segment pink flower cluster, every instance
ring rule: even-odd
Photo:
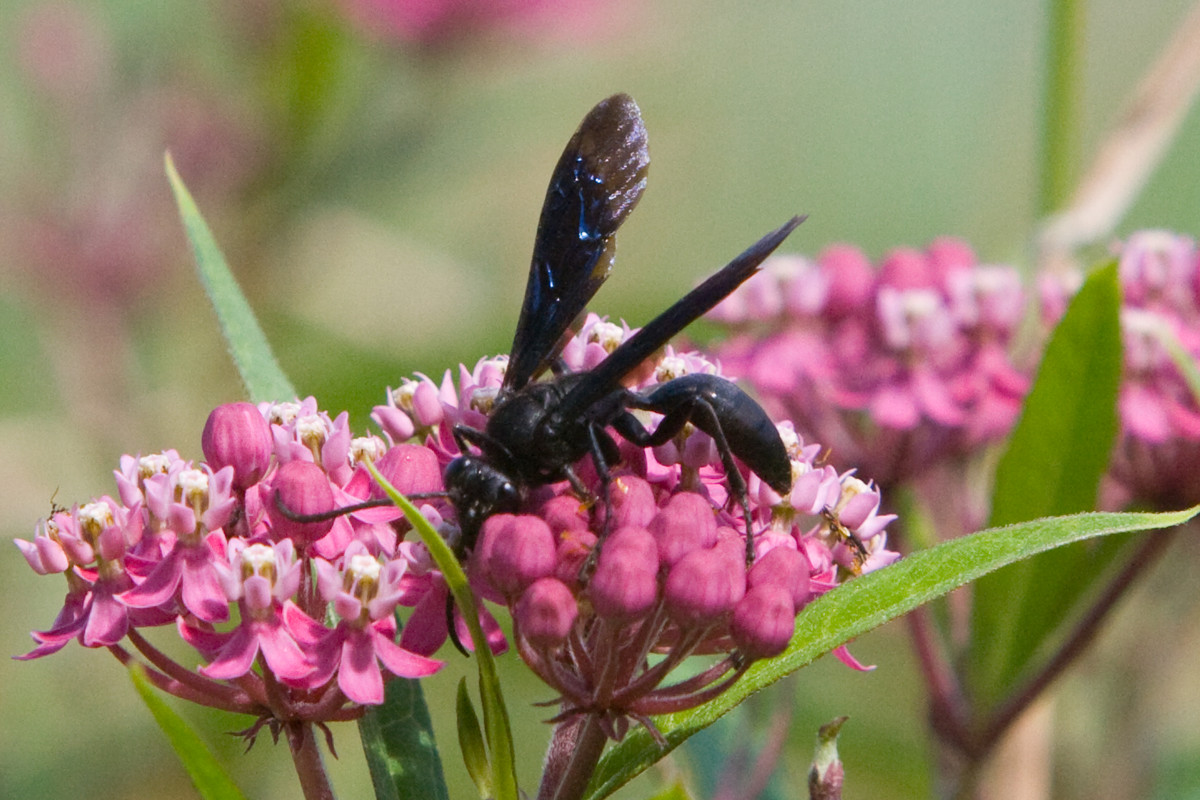
[[[372,488],[361,460],[371,457],[406,492],[441,490],[438,461],[425,447],[387,447],[378,437],[351,438],[345,413],[333,420],[310,400],[260,407],[241,402],[219,407],[211,414],[202,439],[207,463],[193,464],[172,450],[138,457],[124,456],[116,476],[119,500],[108,496],[55,513],[39,524],[34,541],[16,541],[31,567],[40,574],[65,574],[68,589],[64,607],[50,629],[32,633],[37,645],[26,659],[55,653],[73,638],[88,647],[107,647],[125,662],[133,658],[121,643],[126,637],[152,667],[151,678],[164,690],[204,704],[270,719],[324,721],[361,715],[360,705],[382,703],[384,672],[407,677],[429,676],[443,665],[396,639],[395,608],[420,603],[435,582],[427,563],[397,540],[394,509],[373,509],[319,522],[298,522],[282,512],[278,503],[295,514],[319,513],[369,497]],[[174,622],[180,636],[197,650],[207,663],[194,671],[165,655],[143,636],[140,629]]]
[[[623,466],[615,472],[607,506],[598,476],[587,460],[577,468],[597,502],[581,502],[566,482],[531,491],[523,515],[496,515],[487,520],[467,566],[478,591],[509,608],[518,652],[539,677],[558,692],[562,718],[593,714],[618,739],[632,719],[649,725],[648,716],[691,707],[713,697],[735,681],[753,660],[782,653],[793,633],[796,613],[845,577],[891,563],[898,555],[886,549],[885,527],[893,517],[879,514],[880,493],[863,481],[816,462],[820,445],[805,445],[786,422],[779,427],[792,457],[794,486],[783,498],[751,474],[748,478],[756,559],[746,570],[746,525],[730,496],[720,458],[710,437],[688,426],[673,442],[647,450],[623,443]],[[424,376],[389,392],[389,404],[375,408],[374,418],[393,439],[425,434],[446,459],[455,449],[449,432],[454,422],[481,426],[503,379],[504,359],[489,359],[461,372],[457,388],[448,372],[439,385]],[[573,371],[593,367],[632,332],[591,314],[563,351],[563,359]],[[678,354],[671,348],[637,380],[641,388],[695,371],[718,372],[718,365],[694,353]],[[665,682],[671,671],[693,653],[726,653],[715,666],[672,685]],[[650,653],[666,654],[651,665]],[[838,654],[857,667],[847,653]]]
[[[432,47],[445,46],[467,40],[489,39],[505,34],[522,38],[586,38],[611,27],[611,17],[625,15],[616,3],[593,0],[429,0],[339,0],[338,5],[342,7],[348,17],[375,36]]]
[[[1024,293],[1018,272],[1012,267],[979,265],[972,250],[962,241],[940,237],[923,251],[896,249],[874,268],[862,251],[847,245],[830,246],[816,259],[779,255],[710,314],[735,334],[717,353],[730,373],[745,378],[772,414],[785,417],[828,446],[837,462],[855,464],[886,487],[916,476],[928,468],[1005,435],[1013,425],[1029,383],[1027,375],[1013,363],[1009,351],[1014,332],[1024,313]]]
[[[121,459],[116,494],[52,514],[20,548],[35,572],[65,574],[69,593],[52,628],[34,633],[33,659],[60,650],[71,638],[131,661],[125,638],[142,655],[159,687],[188,699],[273,720],[325,721],[350,718],[382,699],[385,673],[420,678],[442,666],[430,658],[447,639],[452,618],[457,642],[469,642],[467,631],[423,543],[403,540],[410,527],[396,507],[377,503],[383,496],[364,465],[369,461],[401,492],[420,499],[422,513],[451,544],[463,549],[441,478],[446,464],[459,454],[452,433],[455,424],[483,427],[503,379],[506,359],[492,357],[437,383],[424,376],[402,383],[372,414],[385,436],[352,437],[345,412],[333,419],[312,401],[257,406],[234,402],[212,412],[202,438],[205,463],[193,464],[174,451]],[[567,482],[528,490],[523,514],[491,516],[465,566],[476,595],[509,608],[520,655],[562,697],[563,715],[594,714],[618,737],[632,719],[696,705],[731,685],[754,659],[780,654],[791,638],[797,612],[846,577],[888,564],[898,556],[885,548],[889,515],[879,514],[880,495],[871,485],[817,461],[819,445],[805,445],[786,422],[779,427],[792,459],[793,489],[782,497],[753,475],[747,475],[752,520],[743,520],[712,438],[688,426],[672,441],[649,450],[626,443],[607,494],[588,458],[575,468],[592,496],[578,498]],[[570,370],[590,369],[629,336],[630,330],[592,315],[561,353]],[[717,372],[718,365],[696,354],[667,351],[636,377],[642,387],[696,371]],[[171,623],[206,663],[195,671],[168,658],[142,635],[141,628]],[[664,679],[692,653],[726,653],[717,666],[668,686]],[[508,647],[495,619],[481,605],[480,620],[495,653]],[[747,523],[754,537],[756,558],[746,569]],[[398,634],[397,607],[413,608]],[[667,654],[651,666],[650,653]]]
[[[1192,237],[1158,230],[1136,232],[1116,247],[1119,258],[1118,273],[1123,299],[1121,318],[1124,352],[1124,374],[1118,400],[1120,431],[1103,496],[1104,506],[1118,508],[1136,500],[1164,508],[1182,508],[1200,501],[1200,483],[1194,478],[1200,471],[1200,404],[1168,350],[1173,341],[1192,362],[1200,362],[1200,250]],[[1042,282],[1043,313],[1052,321],[1060,315],[1068,297],[1080,281],[1078,274]]]

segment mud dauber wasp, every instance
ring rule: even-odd
[[[609,466],[619,459],[619,449],[607,428],[636,445],[650,447],[666,443],[690,423],[714,438],[732,493],[739,501],[747,526],[747,564],[753,560],[754,546],[746,484],[734,460],[735,456],[779,494],[787,494],[792,483],[791,462],[779,432],[764,410],[737,386],[721,376],[695,373],[671,379],[642,394],[622,387],[621,381],[657,350],[745,282],[804,219],[798,216],[772,231],[629,338],[589,372],[567,373],[559,357],[569,330],[608,275],[615,255],[615,233],[644,191],[649,160],[641,112],[631,97],[620,93],[600,102],[584,118],[556,165],[541,212],[525,295],[504,380],[483,430],[457,424],[452,432],[461,454],[450,461],[443,474],[446,495],[455,509],[461,534],[455,548],[460,557],[472,551],[484,521],[493,514],[518,512],[526,490],[567,479],[582,500],[591,497],[572,466],[590,454],[608,502]],[[373,500],[325,514],[301,515],[280,507],[286,516],[300,522],[316,521],[388,502]],[[654,431],[648,431],[634,413],[638,409],[664,415]],[[538,380],[548,370],[554,373],[550,379]]]
[[[590,454],[608,502],[610,467],[620,456],[609,428],[638,446],[656,446],[671,440],[689,422],[714,438],[733,494],[739,500],[747,525],[747,563],[753,560],[754,549],[746,484],[734,461],[735,456],[777,492],[785,494],[791,489],[791,465],[783,440],[762,407],[727,379],[710,374],[691,374],[669,380],[642,394],[622,387],[621,382],[658,349],[746,281],[804,218],[796,217],[764,237],[633,335],[591,371],[568,374],[558,358],[570,327],[606,278],[615,255],[615,232],[639,200],[645,187],[648,158],[645,130],[638,107],[630,97],[619,93],[599,103],[584,118],[556,165],[541,212],[526,291],[503,383],[484,429],[455,425],[454,437],[462,454],[447,465],[443,479],[462,532],[460,552],[472,549],[484,520],[493,514],[518,511],[526,489],[567,479],[582,499],[590,496],[572,466]],[[648,431],[633,412],[639,409],[664,415],[656,430]],[[548,380],[537,380],[547,369],[555,373]]]

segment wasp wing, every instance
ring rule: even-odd
[[[756,272],[761,264],[806,217],[797,216],[765,236],[666,310],[618,347],[592,370],[584,374],[563,399],[555,411],[565,419],[573,419],[585,413],[592,405],[618,387],[620,381],[646,359],[694,321],[710,310]]]
[[[629,95],[617,94],[599,103],[588,113],[566,147],[555,168],[541,211],[527,286],[504,381],[504,390],[518,390],[542,373],[561,349],[563,334],[584,309],[608,275],[615,253],[615,232],[638,201],[644,189],[649,160],[646,133],[638,107]]]

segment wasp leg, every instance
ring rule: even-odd
[[[673,407],[667,408],[665,403],[654,402],[654,396],[643,397],[630,393],[628,406],[663,413],[664,417],[653,433],[649,432],[633,414],[626,412],[614,420],[614,426],[623,437],[641,446],[652,447],[664,444],[678,434],[689,421],[713,438],[726,473],[726,479],[743,512],[746,534],[746,561],[748,566],[754,562],[754,538],[753,523],[748,500],[748,487],[734,460],[734,455],[727,439],[719,416],[711,403],[698,394],[674,397]]]

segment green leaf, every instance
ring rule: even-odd
[[[677,780],[676,781],[658,793],[652,796],[649,800],[693,800],[693,797],[682,783]]]
[[[207,800],[246,800],[243,795],[202,740],[181,717],[172,710],[155,692],[142,667],[132,667],[128,672],[136,690],[165,734],[199,794]]]
[[[165,157],[166,170],[197,265],[197,272],[215,312],[231,355],[251,399],[255,402],[291,400],[298,395],[282,371],[247,301],[229,269],[212,233],[175,168],[169,153]]]
[[[457,728],[460,747],[464,762],[470,776],[478,789],[481,799],[492,796],[490,767],[488,763],[483,734],[467,688],[465,678],[459,681],[456,702]]]
[[[1200,368],[1195,359],[1175,334],[1173,329],[1166,319],[1158,318],[1158,323],[1149,331],[1164,349],[1184,379],[1192,395],[1193,402],[1200,404]]]
[[[1094,272],[1080,289],[1050,339],[1020,419],[997,470],[991,523],[993,527],[1040,517],[1074,513],[1094,509],[1099,483],[1107,468],[1117,429],[1116,401],[1122,373],[1121,333],[1119,320],[1120,294],[1115,260]],[[1104,543],[1062,548],[988,576],[975,586],[968,674],[974,699],[987,708],[1006,695],[1046,640],[1052,635],[1125,547],[1127,539],[1115,539]]]
[[[1177,525],[1200,513],[1200,506],[1185,511],[1165,513],[1091,514],[1045,519],[974,533],[913,554],[892,565],[847,582],[813,602],[797,617],[797,631],[787,651],[777,658],[758,662],[732,687],[711,702],[690,711],[656,717],[654,722],[669,744],[660,749],[643,728],[636,729],[603,756],[586,795],[591,800],[606,797],[698,731],[712,723],[751,694],[784,677],[853,638],[1007,564],[1071,542],[1130,531],[1159,529]]]
[[[478,669],[480,694],[483,710],[486,741],[491,755],[491,776],[496,800],[518,800],[519,795],[515,772],[515,758],[510,724],[493,655],[480,625],[474,597],[465,575],[453,552],[416,507],[385,480],[370,461],[365,464],[376,482],[400,509],[419,535],[444,578],[469,630]]]
[[[419,681],[394,677],[386,683],[384,703],[369,710],[357,723],[377,800],[399,800],[418,797],[433,800],[448,800],[448,792],[428,710]]]

